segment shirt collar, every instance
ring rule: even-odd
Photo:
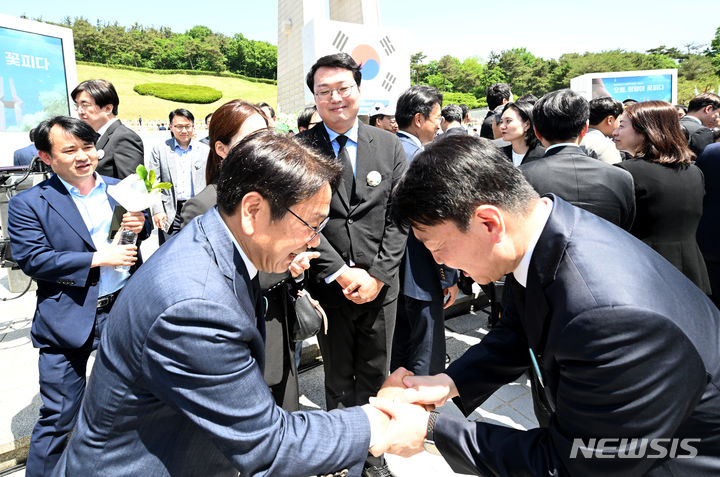
[[[57,175],[58,178],[68,191],[72,195],[79,196],[83,196],[78,189]],[[103,180],[101,176],[95,172],[94,174],[95,181],[95,185],[88,195],[100,187],[103,191],[106,191],[106,184]]]
[[[400,135],[402,135],[409,138],[410,139],[418,146],[418,148],[422,149],[424,148],[420,140],[415,136],[408,132],[404,131],[399,131],[395,134]]]
[[[177,138],[172,137],[173,143],[173,150],[179,148],[184,151],[191,151],[192,149],[193,141],[192,138],[190,142],[188,145],[187,149],[183,149],[179,144],[176,139]]]
[[[568,146],[577,146],[579,145],[575,143],[571,143],[565,142],[567,143],[560,143],[554,144],[546,148],[546,153],[552,149],[554,148]]]
[[[526,251],[516,269],[512,273],[517,282],[525,288],[527,285],[527,280],[530,262],[535,248],[542,232],[548,220],[554,205],[552,200],[548,199],[550,204],[546,204],[545,201],[541,201],[542,206],[541,215],[542,221],[540,226],[533,232]]]
[[[101,137],[107,130],[114,122],[118,121],[118,118],[112,118],[97,130],[97,132]]]
[[[356,118],[354,123],[352,127],[348,131],[343,134],[356,144],[358,143],[358,129],[359,131],[358,119]],[[324,126],[328,134],[331,143],[341,134],[331,129],[323,122],[323,126]]]
[[[699,124],[702,125],[702,121],[699,119],[691,115],[687,114],[683,117],[693,120]]]
[[[248,275],[252,280],[258,273],[257,269],[247,256],[228,227],[220,215],[219,219],[234,245],[236,249],[239,253],[242,258],[248,273]],[[213,212],[219,214],[216,207]]]

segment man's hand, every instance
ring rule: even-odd
[[[446,309],[453,305],[459,290],[458,284],[455,284],[443,290],[443,295],[448,297],[443,307],[445,309]]]
[[[406,387],[403,383],[403,378],[407,376],[411,376],[414,374],[401,366],[391,374],[385,381],[378,392],[376,397],[393,401],[397,395],[401,395],[406,388]]]
[[[367,271],[359,268],[350,268],[336,279],[339,284],[343,287],[343,292],[346,298],[357,304],[363,304],[374,300],[378,295],[384,286],[383,282],[369,275]]]
[[[130,244],[128,245],[110,245],[94,253],[92,258],[91,267],[104,266],[131,266],[137,261],[137,246]]]
[[[142,231],[145,219],[143,212],[126,212],[123,216],[121,227],[126,230],[129,230],[137,234],[138,234]]]
[[[403,378],[403,383],[407,388],[395,399],[411,403],[421,404],[428,410],[444,405],[447,400],[458,396],[458,392],[454,382],[447,374],[442,373],[434,376],[407,376]]]
[[[369,448],[370,453],[377,457],[381,456],[385,451],[386,445],[385,440],[385,436],[390,419],[387,414],[368,404],[361,407],[366,413],[370,423],[372,437],[374,438],[376,442],[372,442],[373,445]]]
[[[310,260],[320,257],[320,252],[311,252],[307,251],[299,254],[295,256],[289,267],[289,270],[294,279],[303,274],[310,266]]]
[[[153,216],[153,222],[156,228],[166,231],[167,225],[167,217],[165,213],[163,212],[159,212],[154,215]]]
[[[419,406],[401,402],[377,398],[370,398],[370,404],[387,414],[391,419],[384,433],[371,449],[372,455],[379,455],[382,451],[406,457],[418,454],[424,450],[424,442],[427,432],[429,413]]]

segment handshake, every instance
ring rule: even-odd
[[[370,404],[363,407],[369,416],[373,438],[371,443],[370,452],[377,457],[385,452],[407,457],[423,452],[428,425],[429,411],[444,404],[448,400],[458,395],[457,389],[452,379],[444,373],[433,376],[414,376],[413,373],[403,368],[399,368],[388,377],[375,397],[370,398]]]

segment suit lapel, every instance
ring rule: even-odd
[[[48,203],[51,208],[55,210],[60,217],[67,222],[70,227],[82,238],[91,249],[96,249],[85,223],[75,203],[67,190],[56,175],[53,175],[40,193]]]
[[[234,293],[242,309],[246,311],[248,315],[255,317],[257,327],[264,342],[265,336],[265,326],[264,319],[260,319],[262,309],[258,310],[258,303],[256,303],[250,278],[243,260],[233,243],[227,236],[227,232],[217,209],[213,209],[201,218],[200,224],[209,242],[219,269],[232,283]]]
[[[545,341],[550,325],[550,310],[546,297],[546,289],[552,284],[569,241],[576,218],[572,216],[573,208],[556,196],[550,195],[553,202],[553,209],[542,232],[532,256],[529,267],[527,283],[526,308],[523,319],[529,344],[537,353],[542,353],[546,345]]]
[[[377,157],[375,151],[375,147],[372,136],[368,134],[367,127],[361,122],[359,126],[357,152],[356,158],[355,191],[357,202],[356,207],[366,199],[368,191],[368,187],[366,179],[374,164],[373,158]]]
[[[175,144],[174,143],[174,139],[170,138],[166,143],[168,146],[168,151],[165,160],[169,174],[170,178],[169,182],[176,185],[179,175],[178,169],[179,165],[178,162],[178,158],[174,151]]]

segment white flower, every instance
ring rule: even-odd
[[[103,159],[105,155],[105,151],[103,149],[99,149],[98,151],[97,149],[97,158],[99,159]]]
[[[369,172],[366,178],[367,185],[371,187],[375,187],[379,185],[381,182],[382,178],[381,174],[377,171],[372,171],[370,172]]]

